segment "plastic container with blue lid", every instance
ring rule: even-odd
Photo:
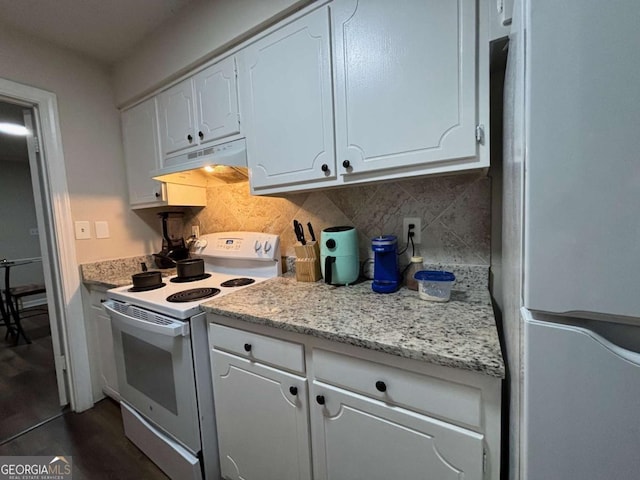
[[[450,298],[451,288],[456,279],[453,273],[445,271],[422,270],[414,273],[414,278],[418,283],[418,290],[420,298],[430,301],[439,302],[447,302]]]

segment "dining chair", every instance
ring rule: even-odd
[[[5,337],[6,340],[10,335],[15,334],[14,346],[18,344],[21,336],[26,342],[30,344],[31,340],[25,333],[21,323],[21,307],[22,300],[26,297],[46,293],[45,285],[33,283],[14,286],[11,286],[10,277],[11,269],[12,265],[7,262],[2,264],[5,269],[5,287],[2,293],[4,294],[4,302],[0,298],[0,303],[3,307],[1,311],[7,331]],[[15,262],[14,265],[19,265],[25,262]]]

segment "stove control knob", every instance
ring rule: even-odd
[[[256,239],[254,246],[255,251],[258,252],[261,250],[262,246],[261,242],[257,240]]]
[[[269,252],[271,250],[272,246],[268,241],[265,241],[264,247],[264,251],[267,252]]]

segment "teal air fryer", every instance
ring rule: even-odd
[[[354,283],[358,278],[360,269],[358,249],[358,240],[357,233],[354,227],[348,226],[337,226],[327,228],[321,231],[321,237],[320,251],[321,255],[321,270],[326,283],[336,285],[346,285]]]

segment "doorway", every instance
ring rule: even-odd
[[[0,260],[8,263],[2,270],[0,282],[7,319],[12,318],[8,303],[14,305],[24,333],[3,324],[0,328],[0,377],[0,411],[4,412],[0,420],[0,444],[5,442],[43,423],[61,415],[63,399],[59,394],[46,292],[8,300],[6,294],[8,288],[37,291],[34,287],[45,283],[33,185],[39,183],[33,181],[26,135],[5,133],[13,126],[25,126],[25,113],[32,119],[34,115],[33,108],[22,105],[0,100],[0,123],[4,128],[0,129],[0,217],[3,227],[0,236]]]
[[[29,132],[26,137],[32,181],[32,187],[42,259],[42,264],[51,332],[60,404],[70,404],[72,411],[83,411],[93,406],[89,360],[83,314],[79,272],[76,257],[73,225],[69,198],[56,95],[41,89],[0,78],[0,100],[24,107],[24,121]]]

